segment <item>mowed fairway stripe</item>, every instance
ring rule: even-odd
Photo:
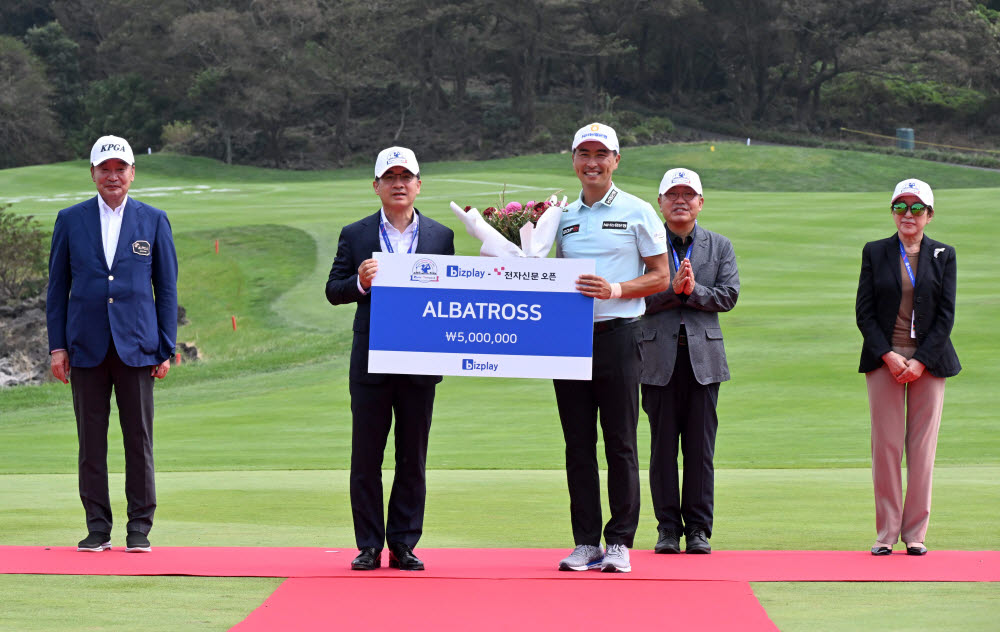
[[[158,513],[151,536],[154,546],[260,546],[348,547],[354,542],[349,499],[347,470],[312,470],[290,471],[247,470],[158,472]],[[716,550],[816,550],[867,551],[875,535],[870,471],[854,468],[766,470],[726,469],[717,471],[716,522],[712,543]],[[428,497],[422,548],[572,548],[565,472],[554,470],[429,470]],[[927,543],[932,552],[942,550],[1000,550],[996,503],[989,500],[1000,497],[1000,466],[938,467],[935,474],[935,501]],[[0,475],[0,522],[6,529],[2,545],[69,546],[82,537],[75,474],[41,475]],[[642,511],[635,549],[651,550],[656,538],[655,522],[643,484]],[[115,515],[125,515],[122,474],[112,474],[110,482]],[[125,534],[118,529],[113,534],[112,545],[121,546]],[[192,441],[192,450],[205,441]],[[557,560],[539,561],[543,567]],[[287,449],[275,445],[278,455]]]

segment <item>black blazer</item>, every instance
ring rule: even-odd
[[[923,235],[914,291],[914,304],[917,350],[913,357],[923,363],[933,376],[943,378],[950,377],[960,373],[961,365],[949,336],[954,322],[956,295],[956,256],[954,248]],[[860,362],[859,372],[867,373],[882,366],[881,356],[891,350],[891,337],[902,297],[899,242],[898,233],[888,238],[867,243],[863,249],[861,270],[856,301],[857,324],[864,338]]]
[[[344,227],[341,232],[338,247],[325,290],[328,301],[334,305],[356,302],[357,306],[353,326],[354,336],[351,355],[349,379],[353,381],[370,384],[382,383],[387,378],[387,374],[372,374],[368,372],[369,326],[370,321],[371,293],[363,294],[358,290],[357,271],[363,261],[372,257],[372,253],[381,251],[379,230],[380,210],[376,213]],[[455,255],[454,234],[451,229],[414,210],[419,216],[419,234],[415,253]],[[420,384],[435,384],[442,380],[442,376],[411,375],[411,381]]]

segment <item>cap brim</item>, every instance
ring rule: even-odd
[[[671,185],[659,192],[660,196],[668,192],[673,188],[685,186],[690,188],[695,191],[696,195],[703,196],[703,191],[698,188],[687,183],[676,183]]]
[[[910,195],[917,198],[920,202],[928,206],[933,206],[933,204],[928,202],[923,196],[910,192],[902,192],[895,196],[891,199],[890,204],[893,204],[901,198],[907,195]]]
[[[97,166],[111,160],[117,159],[122,161],[131,166],[134,166],[134,160],[132,161],[128,160],[126,156],[122,156],[112,155],[104,158],[98,162],[91,162],[92,166]]]
[[[601,140],[593,138],[586,138],[574,144],[571,149],[574,150],[584,143],[589,142],[594,142],[599,144],[610,151],[618,151],[618,148],[611,145]]]
[[[413,171],[408,167],[401,165],[387,165],[381,172],[377,172],[375,178],[379,178],[392,168],[398,166],[403,168],[410,173],[416,177],[417,173]]]

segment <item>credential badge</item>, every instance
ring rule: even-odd
[[[142,240],[138,240],[133,243],[132,246],[133,253],[142,256],[149,256],[151,253],[151,247],[148,241]]]

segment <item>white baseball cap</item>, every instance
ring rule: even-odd
[[[413,151],[404,147],[395,146],[384,149],[379,153],[375,163],[374,172],[376,178],[380,178],[388,169],[395,166],[399,166],[403,167],[415,175],[419,175],[419,166],[415,155]]]
[[[684,168],[674,168],[666,172],[661,180],[659,187],[659,193],[664,194],[670,189],[676,186],[688,186],[694,190],[698,195],[703,195],[703,190],[700,178],[698,174],[692,170]]]
[[[920,180],[911,178],[900,182],[895,187],[890,204],[894,203],[900,196],[908,194],[913,195],[926,205],[932,207],[934,206],[934,197],[930,186],[926,183]]]
[[[594,122],[579,129],[576,133],[573,140],[572,150],[575,150],[582,142],[595,141],[602,144],[608,149],[615,152],[619,152],[619,141],[616,133],[614,129],[606,125]]]
[[[90,155],[90,161],[93,167],[111,159],[119,159],[130,165],[134,165],[135,163],[133,152],[129,144],[125,139],[114,136],[103,136],[96,141],[92,148]]]

